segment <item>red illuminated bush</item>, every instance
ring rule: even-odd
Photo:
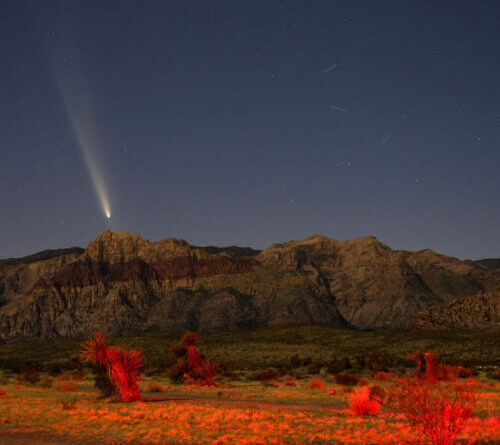
[[[416,377],[412,377],[401,380],[398,385],[391,390],[388,406],[396,412],[404,414],[413,428],[423,436],[424,443],[435,445],[453,445],[471,417],[476,398],[474,385],[471,378],[460,384],[456,380],[447,384],[437,381],[433,382]],[[454,370],[453,374],[457,375],[458,371]]]
[[[307,384],[307,388],[312,389],[322,389],[324,388],[324,384],[322,380],[320,379],[313,379]]]
[[[171,348],[172,355],[177,359],[177,363],[168,369],[167,373],[170,378],[175,381],[193,381],[202,385],[216,386],[214,380],[217,369],[217,365],[215,361],[208,359],[203,359],[195,345],[198,343],[198,336],[196,333],[187,331],[183,336],[180,343]]]
[[[375,415],[379,412],[380,408],[380,403],[376,398],[372,396],[372,392],[370,391],[370,387],[366,386],[355,388],[349,399],[349,406],[353,415],[360,416]]]
[[[86,361],[91,361],[97,366],[106,369],[108,378],[111,385],[117,388],[118,397],[120,401],[127,402],[142,400],[138,386],[138,380],[140,377],[139,368],[143,366],[141,356],[141,352],[133,350],[129,351],[124,351],[118,348],[107,346],[105,336],[101,333],[96,333],[95,336],[82,345],[83,347],[82,354]]]
[[[456,380],[457,377],[469,378],[472,374],[470,369],[457,365],[438,364],[439,355],[433,352],[423,352],[416,351],[408,356],[408,357],[416,362],[417,366],[417,376],[420,378],[424,378],[429,383],[434,383],[437,381],[447,381]]]
[[[388,381],[391,379],[391,375],[390,374],[386,372],[380,371],[381,372],[377,372],[373,377],[374,380],[383,381]]]

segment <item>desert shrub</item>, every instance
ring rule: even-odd
[[[323,389],[325,385],[321,379],[317,378],[318,379],[313,379],[308,382],[307,387],[307,388],[312,389]]]
[[[198,344],[199,340],[198,334],[194,332],[190,331],[188,331],[183,334],[181,341],[181,344],[187,346],[193,346],[197,344]]]
[[[1,370],[0,371],[0,385],[7,385],[9,383],[9,379],[5,373]]]
[[[269,387],[273,387],[275,388],[280,386],[280,383],[276,380],[265,380],[261,382],[263,386]]]
[[[457,438],[472,416],[472,410],[477,398],[474,384],[472,379],[466,379],[464,383],[453,382],[444,384],[437,380],[432,382],[414,376],[400,380],[396,386],[391,389],[387,404],[394,412],[404,414],[413,429],[422,435],[424,443],[435,445],[452,445],[456,443]]]
[[[21,371],[21,372],[18,376],[18,380],[20,383],[24,383],[37,384],[40,380],[40,376],[39,372],[35,369],[31,368],[27,369],[25,369]]]
[[[72,392],[76,390],[76,385],[75,381],[71,380],[68,379],[65,375],[61,375],[56,379],[55,386],[56,390],[62,392]]]
[[[500,381],[500,370],[491,370],[487,372],[486,375],[489,379],[494,380]]]
[[[308,374],[319,374],[321,369],[322,368],[318,365],[314,363],[311,363],[308,367]]]
[[[81,370],[83,369],[83,365],[79,356],[73,356],[71,360],[73,369],[76,370]]]
[[[147,391],[149,392],[158,393],[163,391],[163,386],[158,383],[154,382],[150,382],[147,387]]]
[[[296,371],[294,374],[295,379],[299,379],[298,380],[305,378],[305,377],[304,373],[300,371]]]
[[[62,373],[62,367],[60,363],[58,362],[53,362],[48,364],[47,364],[45,368],[46,370],[49,374],[50,375],[54,377]]]
[[[264,381],[269,380],[273,380],[278,379],[279,375],[276,371],[272,370],[267,370],[256,373],[254,376],[255,380]]]
[[[354,367],[361,370],[365,368],[366,366],[366,360],[365,356],[359,355],[354,357]]]
[[[301,366],[302,366],[302,362],[298,355],[299,354],[294,354],[294,355],[290,357],[289,361],[292,368],[297,368]]]
[[[129,351],[125,351],[115,347],[110,347],[106,345],[106,339],[103,333],[96,333],[95,336],[82,345],[83,349],[82,354],[86,361],[91,361],[99,369],[101,377],[103,368],[107,371],[107,377],[110,382],[106,382],[105,387],[112,385],[116,387],[118,395],[120,401],[127,402],[142,400],[138,386],[138,380],[140,377],[139,368],[143,366],[140,351],[133,350]]]
[[[461,378],[470,378],[472,377],[474,373],[470,368],[466,367],[459,367],[458,372],[458,377]]]
[[[74,380],[83,380],[85,377],[86,376],[85,371],[84,371],[81,369],[74,369],[71,374],[71,378]]]
[[[312,363],[312,358],[308,356],[308,357],[303,358],[302,360],[302,364],[303,366],[307,366]]]
[[[334,360],[328,364],[327,369],[328,372],[332,374],[336,374],[341,373],[346,370],[352,368],[349,358],[345,357],[339,360]]]
[[[369,387],[367,386],[363,386],[354,389],[349,398],[349,406],[351,411],[353,415],[360,416],[369,416],[376,415],[380,409],[380,402],[373,397]]]
[[[216,386],[214,380],[217,370],[217,363],[210,359],[203,359],[196,347],[198,340],[198,334],[188,331],[181,337],[181,342],[175,345],[171,349],[171,354],[178,362],[167,370],[167,375],[171,376],[172,380],[177,381],[188,381],[199,384],[204,385]]]
[[[395,370],[395,374],[399,377],[401,377],[407,374],[407,368],[403,367],[399,367]]]
[[[174,382],[179,382],[183,381],[184,375],[183,371],[180,365],[176,363],[166,369],[166,376]]]
[[[47,375],[45,375],[40,381],[39,386],[41,386],[43,388],[51,388],[53,385],[53,379],[51,376]]]
[[[371,400],[375,400],[381,403],[385,400],[386,391],[381,387],[377,385],[370,385],[369,388],[369,395]]]
[[[73,410],[76,406],[77,401],[76,399],[72,399],[70,400],[62,400],[61,403],[61,408],[65,410]]]
[[[426,352],[422,355],[424,356],[425,370],[425,377],[430,381],[438,379],[442,379],[444,372],[440,368],[438,364],[439,355],[433,352]]]
[[[380,355],[376,352],[372,352],[369,357],[368,360],[368,367],[373,371],[371,372],[377,373],[384,370],[385,368],[384,360],[381,355]]]
[[[381,372],[377,372],[373,377],[374,380],[383,381],[388,381],[391,379],[391,375],[390,374],[386,372],[380,371]]]
[[[417,376],[420,378],[424,378],[429,383],[434,383],[437,381],[447,381],[454,380],[458,377],[464,378],[468,378],[472,376],[472,371],[468,368],[460,365],[452,364],[442,364],[438,363],[439,355],[433,352],[428,352],[422,353],[417,350],[408,356],[415,361],[417,366]]]
[[[353,386],[357,384],[359,380],[359,379],[356,375],[352,374],[336,374],[334,378],[335,378],[335,382],[340,385],[349,386]]]

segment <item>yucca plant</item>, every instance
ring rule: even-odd
[[[120,401],[127,402],[142,400],[138,386],[138,381],[141,376],[139,370],[143,365],[140,351],[133,350],[129,351],[125,351],[119,348],[107,346],[104,334],[98,332],[93,337],[83,344],[81,354],[84,358],[86,362],[93,362],[98,370],[97,375],[99,380],[96,378],[95,386],[105,390],[105,393],[117,393]],[[106,375],[107,381],[102,378]],[[105,374],[101,371],[106,370]]]

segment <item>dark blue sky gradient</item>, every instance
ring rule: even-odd
[[[494,1],[186,1],[43,1],[3,1],[0,10],[0,257],[22,256],[43,249],[86,244],[106,228],[136,232],[152,241],[175,236],[196,245],[238,245],[265,248],[270,244],[320,233],[341,240],[372,234],[394,248],[416,250],[427,248],[462,258],[500,257],[500,2]],[[61,83],[77,86],[83,80],[100,136],[99,147],[94,147],[108,186],[113,216],[109,223],[103,215],[61,95]]]

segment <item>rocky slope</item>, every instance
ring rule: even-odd
[[[100,330],[110,333],[128,333],[153,329],[170,329],[219,330],[278,325],[312,324],[369,329],[397,329],[411,327],[417,314],[431,307],[499,287],[500,272],[434,253],[429,250],[418,252],[395,251],[371,237],[345,241],[338,241],[318,235],[302,240],[273,245],[261,252],[246,248],[194,247],[182,240],[171,239],[152,243],[134,234],[106,231],[89,244],[84,252],[62,252],[57,256],[27,264],[0,264],[0,338],[7,340],[28,337],[78,336]]]
[[[40,278],[47,278],[53,275],[59,270],[67,264],[77,259],[85,250],[75,247],[74,248],[54,250],[48,250],[22,258],[0,260],[0,307],[12,300],[21,298],[29,292]]]
[[[489,292],[491,293],[481,293],[461,299],[455,299],[446,304],[436,306],[419,313],[416,317],[414,324],[415,329],[434,330],[449,329],[500,330],[500,293]]]

